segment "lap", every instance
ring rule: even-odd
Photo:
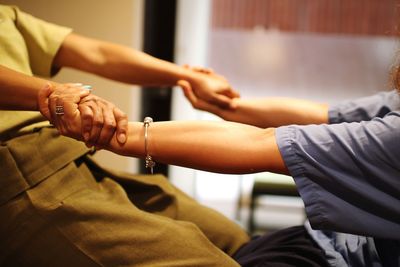
[[[173,188],[164,196],[147,192],[147,197],[127,192],[112,179],[104,178],[97,182],[91,176],[91,172],[83,162],[79,167],[73,162],[35,187],[0,207],[0,216],[3,222],[0,229],[2,248],[8,248],[1,252],[0,265],[37,266],[156,266],[238,266],[235,262],[212,243],[198,226],[183,215],[178,207],[171,208],[171,203],[179,202],[186,197]],[[190,206],[191,200],[181,206]],[[134,206],[135,201],[140,204]],[[150,209],[152,213],[145,210]]]
[[[85,160],[98,180],[101,180],[108,176],[119,183],[124,189],[132,203],[141,210],[154,214],[156,214],[176,220],[191,222],[195,224],[207,237],[212,243],[229,255],[233,255],[242,245],[249,241],[249,236],[239,225],[218,212],[199,203],[174,186],[162,175],[137,175],[126,173],[118,173],[102,168],[89,159]]]

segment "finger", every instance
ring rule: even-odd
[[[67,128],[68,128],[66,124],[63,119],[63,118],[65,114],[63,115],[55,115],[57,116],[56,121],[56,127],[59,131],[61,134],[66,135],[68,134]],[[64,103],[63,99],[59,98],[57,98],[56,101],[56,106],[60,106],[64,108]],[[65,113],[65,110],[64,111]]]
[[[83,86],[84,87],[80,87],[81,90],[80,90],[78,95],[81,99],[89,95],[90,95],[91,91],[91,86],[90,89],[87,88]]]
[[[58,97],[58,94],[54,92],[48,97],[48,105],[50,113],[51,121],[52,124],[56,127],[57,127],[59,122],[58,121],[58,116],[60,116],[56,114],[56,109]]]
[[[95,145],[101,147],[109,143],[114,134],[116,130],[116,121],[114,117],[114,106],[110,104],[106,104],[102,103],[100,104],[102,111],[104,124],[103,125],[98,139]]]
[[[218,106],[224,109],[230,109],[230,108],[232,104],[232,100],[231,98],[221,94],[214,94],[213,98],[209,100],[210,103]]]
[[[82,136],[85,143],[89,141],[91,130],[92,132],[92,128],[93,124],[92,125],[94,114],[93,116],[93,112],[91,108],[85,104],[80,104],[78,107],[79,111],[81,114],[81,118]]]
[[[81,83],[66,83],[65,85],[72,87],[80,87],[84,85]]]
[[[179,80],[177,84],[181,87],[185,96],[191,104],[193,107],[197,108],[197,102],[198,100],[191,87],[190,83],[184,80]]]
[[[240,98],[240,93],[232,88],[230,88],[230,89],[226,91],[227,92],[223,94],[231,98]]]
[[[89,85],[84,85],[81,83],[68,83],[64,84],[64,85],[71,89],[75,88],[80,90],[75,90],[75,91],[80,98],[83,98],[87,96],[91,93],[92,87]]]
[[[209,103],[198,98],[197,97],[193,91],[189,83],[185,81],[180,81],[180,85],[183,90],[185,97],[187,98],[194,108],[216,114],[218,114],[219,110],[219,107],[215,105]]]
[[[97,141],[100,135],[103,124],[104,123],[102,111],[100,107],[99,107],[97,103],[93,103],[93,101],[87,103],[92,110],[93,114],[92,127],[89,138],[87,142],[88,146],[92,146],[97,143]]]
[[[124,144],[127,140],[128,122],[128,118],[126,114],[121,110],[119,108],[115,107],[114,110],[114,116],[116,120],[117,125],[116,134],[117,140],[120,144]]]
[[[206,74],[213,74],[214,72],[214,70],[210,68],[203,67],[197,66],[193,67],[192,66],[192,70]]]
[[[46,85],[42,88],[39,91],[37,101],[39,110],[44,117],[45,117],[50,121],[52,120],[51,115],[49,107],[49,102],[48,98],[53,91],[53,89],[50,83],[46,83]]]

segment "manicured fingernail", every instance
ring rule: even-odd
[[[90,85],[84,85],[82,86],[84,89],[91,90],[92,90],[92,86]]]
[[[126,134],[122,133],[117,135],[117,139],[119,143],[125,143],[126,141]]]

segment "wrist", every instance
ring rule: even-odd
[[[177,82],[180,80],[184,80],[190,83],[191,84],[197,83],[204,79],[204,74],[202,74],[200,73],[184,67],[181,67],[181,68],[180,72],[178,76],[180,78],[175,82]]]
[[[45,117],[49,119],[49,114],[43,114],[46,113],[49,109],[49,103],[48,99],[52,92],[54,87],[57,86],[57,83],[51,82],[46,80],[42,80],[35,86],[36,90],[36,97],[34,103],[33,110],[41,112]]]
[[[142,122],[129,122],[126,134],[126,142],[122,144],[117,140],[117,133],[115,133],[108,146],[107,149],[113,152],[121,155],[139,157],[143,157],[144,153],[144,128]]]
[[[234,98],[230,101],[232,101],[231,106],[235,108],[229,109],[218,108],[214,113],[213,111],[213,113],[223,119],[229,121],[233,120],[233,117],[238,116],[241,114],[243,105],[242,106],[243,102],[241,98]]]

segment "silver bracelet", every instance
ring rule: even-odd
[[[156,164],[152,159],[148,152],[148,128],[153,121],[154,120],[150,117],[145,117],[144,120],[144,134],[145,152],[145,167],[150,169],[151,174],[153,174],[153,169]]]

